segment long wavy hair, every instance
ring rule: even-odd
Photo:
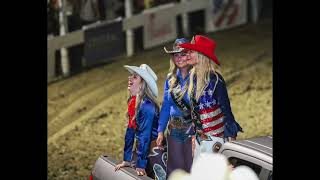
[[[141,87],[137,95],[136,94],[135,110],[135,114],[133,118],[134,119],[135,119],[139,110],[142,100],[146,97],[147,97],[154,103],[156,107],[156,111],[159,112],[160,107],[156,97],[153,95],[150,89],[147,85],[143,78],[142,79],[140,75],[141,81]],[[127,102],[128,104],[131,98],[129,91],[129,96]],[[129,117],[128,111],[127,113],[127,117]]]
[[[190,81],[188,89],[188,94],[191,99],[194,87],[194,76],[196,76],[196,85],[195,98],[197,102],[203,93],[203,92],[206,88],[208,85],[210,81],[210,74],[213,73],[218,77],[217,73],[221,74],[221,70],[220,67],[206,56],[201,53],[197,52],[197,57],[196,61],[199,62],[195,65],[193,67],[190,71]]]
[[[173,55],[170,59],[170,66],[168,75],[169,81],[168,80],[169,84],[169,91],[171,92],[173,89],[174,84],[175,84],[178,79],[177,78],[177,72],[178,68],[174,62],[173,57]],[[179,94],[178,95],[178,99],[181,100],[186,92],[187,92],[188,88],[187,89],[188,83],[186,83],[182,88],[181,86],[181,90]],[[193,67],[189,65],[187,66],[189,66],[188,71]]]

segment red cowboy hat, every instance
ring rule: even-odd
[[[179,45],[180,47],[192,50],[194,50],[201,53],[205,55],[215,62],[216,64],[220,65],[220,63],[217,58],[215,54],[214,53],[215,47],[216,49],[216,45],[215,41],[204,36],[199,35],[195,35],[194,40],[194,44],[188,43],[184,43]]]

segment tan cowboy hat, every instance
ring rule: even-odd
[[[136,73],[144,79],[144,80],[147,84],[148,88],[151,90],[152,94],[156,97],[158,97],[158,88],[156,82],[158,78],[157,77],[153,70],[146,64],[141,64],[140,67],[134,66],[125,65],[124,67],[132,74],[132,73]]]
[[[173,49],[171,51],[166,49],[166,47],[164,47],[165,52],[170,54],[174,53],[178,53],[184,51],[182,50],[186,50],[185,49],[178,46],[179,45],[184,43],[188,43],[189,41],[185,38],[178,38],[180,39],[176,39],[173,45]]]

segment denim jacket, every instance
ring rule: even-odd
[[[149,99],[146,96],[141,103],[138,113],[136,117],[137,129],[130,128],[128,127],[126,131],[125,138],[124,155],[123,160],[131,162],[132,158],[132,151],[134,143],[134,138],[138,141],[137,153],[137,157],[136,168],[146,168],[147,164],[147,159],[149,152],[150,141],[157,139],[158,118],[159,114],[156,109],[156,105]]]

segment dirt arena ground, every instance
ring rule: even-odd
[[[164,80],[169,68],[169,56],[165,54],[162,46],[142,52],[131,58],[121,57],[116,59],[112,62],[92,69],[64,80],[50,84],[47,89],[48,95],[48,179],[88,179],[91,170],[98,156],[103,154],[111,156],[118,160],[122,160],[122,153],[124,142],[124,135],[127,122],[125,118],[127,93],[127,73],[122,65],[138,65],[145,63],[151,66],[159,77],[158,84],[160,96],[158,100],[162,101],[163,88]],[[216,53],[222,64],[222,72],[227,84],[231,105],[235,118],[243,128],[244,132],[239,134],[238,139],[268,135],[272,135],[272,21],[266,20],[257,25],[249,24],[225,31],[209,34],[218,44]],[[167,47],[171,46],[170,42]]]

